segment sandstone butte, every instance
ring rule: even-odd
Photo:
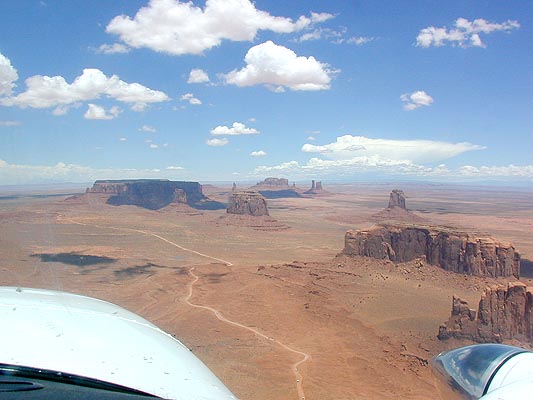
[[[492,277],[507,277],[513,275],[518,278],[520,273],[520,256],[511,244],[499,242],[489,237],[479,237],[445,228],[431,227],[391,225],[377,225],[368,230],[348,231],[345,236],[345,246],[342,253],[349,256],[362,256],[380,259],[387,259],[394,262],[406,262],[422,257],[430,264],[438,266],[446,270],[470,275]]]
[[[262,195],[254,191],[242,191],[240,192],[234,192],[230,194],[228,202],[227,213],[230,214],[257,216],[269,216],[266,200]]]
[[[97,180],[91,188],[87,188],[86,194],[105,194],[110,195],[107,201],[108,204],[115,205],[134,205],[153,210],[159,209],[173,203],[186,204],[194,208],[211,209],[224,208],[224,206],[207,198],[202,192],[202,186],[197,182],[175,181],[152,179],[139,179],[137,180]]]
[[[407,210],[406,206],[405,195],[403,191],[401,190],[395,189],[391,191],[389,201],[388,208],[391,209],[397,207],[398,207],[404,210]]]
[[[445,340],[452,337],[460,339],[468,339],[479,343],[500,342],[513,339],[521,341],[526,340],[533,343],[533,288],[527,286],[521,282],[511,282],[506,285],[494,285],[486,287],[483,291],[477,312],[469,307],[467,302],[455,296],[453,298],[451,315],[448,321],[439,328],[438,339]]]

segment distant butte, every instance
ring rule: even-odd
[[[327,191],[323,189],[323,186],[321,181],[317,181],[313,180],[312,179],[311,188],[303,193],[305,195],[318,196],[322,196],[329,195],[331,194]]]
[[[255,185],[249,188],[249,190],[257,191],[263,196],[268,199],[283,198],[287,198],[302,197],[296,187],[294,183],[290,187],[288,179],[282,178],[269,177],[264,180],[259,182]]]
[[[426,219],[418,215],[407,209],[405,195],[403,191],[398,189],[395,189],[390,192],[388,207],[377,213],[371,217],[378,222],[383,222],[387,221],[409,223],[429,223]]]
[[[229,197],[229,201],[227,209],[228,214],[246,215],[255,216],[267,216],[269,215],[266,201],[264,197],[257,192],[251,191],[243,191],[239,192],[232,192]]]
[[[152,210],[160,209],[172,204],[184,204],[197,209],[217,209],[226,208],[223,204],[211,200],[202,193],[202,186],[197,182],[176,181],[152,179],[140,179],[138,180],[97,180],[91,188],[87,188],[86,195],[97,194],[102,194],[109,195],[106,202],[111,205],[119,206],[122,205],[133,205]]]

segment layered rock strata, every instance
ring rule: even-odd
[[[312,180],[311,188],[303,193],[306,194],[308,194],[315,195],[328,193],[323,189],[322,183],[323,182],[319,181]]]
[[[344,254],[386,259],[396,262],[405,262],[421,257],[425,257],[427,262],[453,272],[479,276],[504,277],[513,275],[519,278],[520,270],[520,256],[511,244],[499,242],[492,238],[472,236],[466,233],[431,227],[421,227],[378,225],[369,230],[355,231],[348,231],[345,236]]]
[[[261,194],[253,191],[242,191],[240,192],[235,192],[230,195],[227,210],[228,214],[246,215],[255,216],[269,216],[266,200]]]
[[[469,307],[467,302],[457,297],[453,297],[451,316],[447,322],[439,327],[438,339],[444,340],[452,337],[460,339],[468,339],[479,343],[498,342],[514,339],[533,341],[533,288],[527,286],[521,282],[513,282],[506,285],[496,285],[485,288],[482,295],[477,312]]]
[[[402,209],[407,210],[406,205],[404,192],[401,190],[396,189],[391,191],[389,201],[388,208],[391,209],[397,207]]]
[[[112,195],[107,199],[107,203],[113,205],[134,205],[153,210],[162,208],[172,203],[185,204],[197,208],[221,208],[216,207],[218,203],[210,201],[207,197],[203,195],[201,185],[197,182],[173,181],[166,180],[148,179],[144,180],[96,180],[92,187],[87,189],[86,193],[90,194],[95,193]]]

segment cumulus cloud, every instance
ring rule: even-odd
[[[313,57],[297,56],[295,52],[283,46],[274,44],[271,40],[250,48],[245,57],[246,66],[239,70],[233,70],[224,76],[227,83],[236,85],[241,87],[262,84],[269,85],[279,89],[287,87],[293,90],[324,90],[330,88],[331,75],[335,72],[328,69],[327,65],[319,62]]]
[[[302,151],[308,153],[319,153],[327,158],[337,160],[349,160],[359,157],[366,157],[370,159],[380,160],[405,161],[416,163],[433,163],[454,157],[465,152],[484,149],[486,147],[466,142],[458,143],[454,143],[426,140],[404,140],[374,139],[361,136],[344,135],[337,138],[334,143],[319,146],[305,143],[302,147]]]
[[[411,111],[423,106],[429,106],[434,102],[433,98],[424,91],[416,91],[410,94],[408,93],[402,94],[400,97],[401,101],[404,102],[403,108],[406,110]]]
[[[317,158],[313,158],[302,164],[296,161],[291,161],[272,166],[259,166],[254,169],[253,175],[263,176],[270,173],[277,173],[290,174],[294,177],[341,176],[351,177],[364,173],[380,174],[384,176],[399,176],[424,179],[439,180],[502,180],[507,181],[512,180],[533,181],[533,165],[482,166],[478,167],[467,165],[452,169],[443,164],[432,167],[414,163],[409,161],[386,160],[375,157],[356,157],[349,160],[324,160]]]
[[[143,125],[142,127],[138,129],[138,130],[142,132],[146,132],[155,133],[156,132],[156,128],[153,127],[148,125]]]
[[[130,52],[131,49],[123,44],[119,43],[116,43],[112,44],[101,44],[96,51],[97,53],[106,54],[122,54]]]
[[[62,76],[53,77],[36,75],[26,79],[25,83],[27,87],[26,91],[15,96],[2,99],[0,103],[5,106],[13,106],[38,108],[61,107],[99,98],[104,95],[115,100],[131,104],[134,111],[142,111],[148,104],[161,102],[169,100],[168,96],[162,92],[148,88],[138,83],[127,83],[121,80],[115,75],[108,77],[101,71],[97,69],[84,69],[82,75],[76,77],[70,85]]]
[[[279,33],[289,33],[301,30],[314,24],[323,22],[333,17],[330,13],[312,13],[309,17],[301,16],[295,21],[285,17],[272,16],[267,12],[257,9],[251,0],[206,0],[204,9],[196,6],[191,2],[182,2],[178,0],[151,0],[148,5],[139,9],[133,18],[125,15],[117,16],[111,20],[106,29],[108,33],[118,35],[122,41],[132,48],[146,48],[174,55],[191,54],[200,54],[205,51],[221,44],[222,40],[241,41],[252,41],[256,36],[259,30],[268,30]]]
[[[13,88],[16,86],[15,83],[18,79],[18,74],[16,69],[11,65],[11,61],[0,52],[0,96],[7,96],[11,95]]]
[[[207,145],[215,147],[218,147],[227,145],[229,142],[230,141],[226,138],[222,138],[218,139],[219,138],[214,138],[212,139],[208,139],[206,142]]]
[[[210,81],[208,74],[205,71],[201,69],[192,69],[189,74],[189,77],[187,83],[206,83]]]
[[[183,95],[180,98],[181,101],[187,101],[192,105],[200,105],[203,103],[197,97],[196,99],[192,93],[187,93]]]
[[[99,179],[124,179],[147,178],[167,178],[169,174],[157,169],[114,168],[104,168],[102,169],[74,164],[59,162],[54,165],[38,165],[12,164],[0,159],[0,184],[25,184],[40,183],[63,182],[90,182]]]
[[[151,149],[157,149],[159,146],[156,144],[151,143],[149,146]]]
[[[432,46],[439,47],[447,44],[456,45],[463,48],[472,47],[486,47],[481,39],[480,34],[488,34],[497,31],[509,32],[514,29],[518,29],[521,25],[515,20],[510,20],[500,23],[489,22],[483,19],[476,19],[473,21],[463,18],[458,18],[454,24],[454,28],[448,30],[446,27],[439,28],[432,26],[422,29],[417,36],[416,41],[416,46],[427,48]]]
[[[265,156],[268,154],[265,151],[261,150],[257,151],[253,151],[249,154],[254,157],[260,157]]]
[[[121,109],[116,106],[111,107],[108,112],[102,107],[94,104],[88,103],[88,109],[84,115],[84,119],[99,120],[110,120],[115,118],[121,113]]]
[[[254,128],[248,128],[242,123],[238,122],[234,122],[232,127],[224,126],[218,126],[210,131],[211,135],[226,135],[224,136],[231,135],[229,136],[244,135],[259,134],[260,132]]]

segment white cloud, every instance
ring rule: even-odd
[[[166,170],[183,170],[186,169],[180,166],[169,166],[165,168],[167,169]]]
[[[121,80],[115,74],[108,78],[103,72],[97,69],[84,69],[82,75],[75,78],[72,84],[67,83],[63,77],[59,76],[52,77],[36,75],[25,80],[27,90],[15,96],[2,99],[0,103],[5,106],[13,106],[38,108],[61,107],[89,100],[97,99],[104,95],[119,101],[132,104],[132,110],[139,111],[145,108],[148,104],[162,102],[170,99],[164,92],[150,89],[138,83],[127,83]]]
[[[314,141],[317,139],[313,136],[310,136],[306,139],[310,141]]]
[[[119,141],[123,142],[127,141],[127,138],[125,137],[121,137],[120,136]]]
[[[374,139],[361,136],[344,135],[337,138],[334,143],[318,146],[310,144],[303,144],[302,151],[308,153],[319,153],[330,159],[339,160],[349,160],[359,157],[366,157],[370,159],[374,159],[398,161],[405,161],[415,163],[433,163],[454,157],[465,152],[484,149],[486,147],[465,142],[459,143],[454,143],[426,140],[404,140]]]
[[[358,37],[352,37],[347,40],[347,43],[352,44],[354,44],[358,46],[366,44],[376,40],[376,38],[374,37],[360,36]]]
[[[328,69],[327,65],[319,62],[313,57],[297,56],[295,52],[283,46],[276,45],[271,40],[250,48],[245,57],[246,66],[240,70],[233,70],[224,76],[227,83],[236,85],[241,87],[261,84],[270,85],[281,89],[287,87],[293,90],[324,90],[330,87],[331,76],[334,72]]]
[[[195,96],[191,93],[187,93],[183,95],[180,98],[181,101],[187,101],[192,105],[200,105],[202,104],[201,100],[198,99],[194,97]]]
[[[0,120],[0,126],[9,127],[22,125],[20,121],[10,120]]]
[[[257,151],[253,151],[249,154],[254,157],[260,157],[265,156],[268,154],[265,151],[261,150]]]
[[[486,166],[476,167],[467,165],[454,169],[449,169],[444,163],[434,167],[425,166],[408,161],[388,160],[377,157],[356,157],[349,160],[324,160],[317,158],[312,158],[303,165],[295,161],[291,161],[272,166],[260,166],[254,169],[253,175],[265,176],[265,174],[276,173],[290,174],[294,177],[304,177],[333,176],[337,178],[341,176],[352,177],[367,173],[371,173],[373,177],[380,176],[400,176],[436,180],[500,180],[508,182],[508,180],[520,180],[533,181],[533,165]]]
[[[410,111],[416,109],[423,106],[429,106],[434,102],[433,98],[424,91],[416,91],[410,94],[408,93],[402,94],[400,97],[401,101],[404,102],[403,109]]]
[[[206,83],[210,81],[208,74],[203,70],[201,69],[192,69],[190,72],[189,77],[187,83]]]
[[[149,146],[151,149],[157,149],[159,146],[156,144],[151,143]]]
[[[218,147],[227,145],[229,142],[230,141],[226,138],[217,139],[219,138],[214,138],[206,141],[206,144],[210,146]]]
[[[122,54],[130,52],[131,49],[123,44],[119,43],[116,43],[112,44],[103,44],[97,49],[97,53],[108,54]]]
[[[242,135],[259,134],[260,132],[254,128],[248,128],[242,123],[238,122],[234,122],[231,128],[226,126],[218,126],[210,131],[211,135],[229,135],[231,136]]]
[[[489,22],[483,19],[477,19],[470,21],[464,18],[458,18],[454,24],[455,28],[449,30],[445,27],[439,28],[432,26],[422,29],[419,33],[416,39],[416,45],[422,47],[427,48],[432,46],[439,47],[449,43],[453,45],[457,45],[464,48],[471,47],[486,47],[480,38],[480,34],[486,34],[497,31],[501,31],[508,32],[514,29],[518,29],[520,25],[516,20],[508,20],[502,23],[495,23]]]
[[[11,61],[0,52],[0,96],[8,96],[12,94],[12,89],[16,86],[14,82],[18,80],[17,70],[11,65]]]
[[[110,120],[115,118],[121,113],[121,109],[116,106],[111,107],[108,112],[102,107],[94,104],[88,103],[88,109],[84,115],[84,119],[99,120]]]
[[[182,2],[178,0],[151,0],[148,5],[139,9],[133,19],[125,15],[116,16],[108,25],[105,31],[119,36],[121,40],[131,47],[136,48],[148,48],[158,52],[162,52],[175,55],[190,54],[200,54],[204,51],[221,44],[222,40],[241,41],[251,41],[256,37],[258,30],[268,30],[280,33],[289,33],[301,30],[315,23],[323,22],[333,17],[330,13],[311,13],[311,17],[301,16],[294,22],[289,18],[272,16],[267,12],[256,9],[254,3],[249,0],[206,0],[204,9],[196,6],[192,2]]]
[[[143,125],[142,127],[138,129],[138,130],[142,132],[146,132],[155,133],[156,132],[156,128],[153,127],[148,125]]]
[[[59,162],[54,165],[35,165],[13,164],[8,163],[0,159],[0,184],[24,184],[39,183],[62,182],[89,182],[99,179],[123,179],[146,178],[166,178],[167,176],[158,169],[111,168],[95,168],[74,164],[68,164],[63,162]]]

